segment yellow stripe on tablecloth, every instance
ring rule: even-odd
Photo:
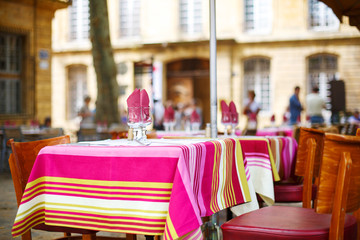
[[[242,140],[264,140],[266,141],[269,154],[270,161],[273,174],[274,178],[274,181],[280,181],[280,178],[277,170],[276,167],[272,153],[270,146],[269,140],[266,138],[258,138],[260,137],[253,138],[249,137],[251,138],[241,139]]]
[[[98,217],[86,215],[78,215],[79,212],[75,211],[70,212],[72,213],[49,213],[54,216],[73,217],[86,219],[101,220],[111,222],[111,221],[126,222],[143,223],[151,225],[155,225],[165,223],[166,217],[151,217],[136,215],[127,215],[129,214],[123,215],[116,215],[114,214],[110,215],[106,214],[106,216],[115,216],[120,218],[118,219],[111,218],[105,217]],[[163,220],[163,222],[158,222],[142,220],[132,219],[120,219],[123,217],[142,218],[146,218],[150,220],[154,220],[157,219],[159,220]],[[63,209],[47,208],[47,210],[53,210],[64,211]],[[85,213],[92,214],[91,212],[87,212]],[[95,214],[98,215],[100,214]]]
[[[31,226],[32,229],[34,223],[38,224],[46,222],[44,220],[40,221],[39,220],[43,219],[43,216],[41,216],[33,219],[31,219],[33,220],[29,222],[25,225],[20,224],[19,226],[23,226],[15,231],[12,231],[12,234],[15,236],[13,237],[19,236],[17,235]]]
[[[53,187],[65,188],[69,189],[73,189],[80,190],[78,189],[85,190],[99,191],[106,192],[112,192],[110,193],[117,192],[126,192],[133,193],[131,192],[142,193],[146,193],[165,194],[171,194],[171,187],[169,191],[157,190],[149,190],[129,189],[124,189],[108,188],[104,188],[100,186],[98,188],[96,187],[85,187],[69,185],[65,185],[60,183],[47,183],[43,182],[32,189],[27,191],[27,192],[31,192],[35,190],[36,189],[46,186]]]
[[[69,193],[85,196],[90,196],[109,197],[113,197],[111,198],[119,197],[135,199],[140,199],[159,200],[170,200],[170,196],[162,197],[164,196],[152,196],[134,195],[111,194],[113,193],[106,194],[103,194],[87,192],[79,192],[75,190],[73,191],[68,190],[46,189],[41,189],[37,191],[23,198],[22,197],[22,202],[27,200],[40,193],[46,192],[49,193],[66,193],[71,194]]]
[[[162,231],[157,233],[157,232],[150,232],[143,231],[146,229],[140,231],[136,230],[130,230],[126,229],[124,230],[118,229],[106,228],[99,226],[95,227],[91,226],[91,230],[103,231],[110,232],[118,232],[134,234],[149,235],[163,235],[163,233]],[[75,228],[73,227],[78,227],[80,226],[68,224],[62,223],[61,226]],[[46,221],[46,225],[59,226],[59,224],[55,223],[47,223]],[[163,229],[158,229],[161,230]]]
[[[178,234],[177,233],[170,217],[170,214],[168,214],[167,217],[166,222],[168,230],[169,230],[169,233],[168,232],[168,231],[165,231],[165,234],[167,234],[167,240],[168,239],[170,239],[170,236],[168,234],[172,235],[171,236],[171,238],[174,239],[179,238]]]
[[[210,207],[213,212],[217,212],[220,211],[217,201],[217,194],[219,186],[218,187],[219,177],[218,171],[219,173],[219,167],[220,157],[218,153],[219,149],[218,145],[217,147],[218,142],[214,141],[212,142],[214,145],[214,164],[213,171],[212,190],[212,194]]]
[[[27,189],[41,182],[50,181],[54,182],[65,183],[89,185],[103,186],[120,187],[132,187],[136,188],[137,186],[141,186],[141,188],[153,188],[172,189],[172,187],[173,183],[151,182],[126,181],[117,181],[95,180],[82,179],[72,178],[54,177],[48,176],[44,176],[39,178],[38,178],[28,183],[26,187]]]
[[[50,217],[46,217],[45,222],[48,221],[54,221],[58,222],[61,221],[61,225],[68,223],[72,226],[78,226],[74,224],[75,225],[70,224],[73,223],[71,222],[84,224],[90,226],[90,225],[99,224],[105,228],[107,227],[105,226],[112,227],[113,227],[117,225],[126,228],[124,227],[129,227],[137,229],[154,230],[159,230],[163,231],[165,225],[161,227],[142,226],[140,225],[123,224],[119,224],[99,222],[85,221],[81,220],[65,219],[54,218]]]
[[[231,166],[231,167],[228,172],[229,175],[228,178],[230,182],[230,190],[229,194],[230,196],[230,200],[233,201],[229,204],[233,205],[236,204],[236,198],[235,191],[232,180],[232,175],[233,167],[236,167],[233,165],[233,161],[236,165],[236,161],[234,161],[234,157],[232,153],[234,150],[234,148],[236,152],[236,141],[234,138],[235,142],[235,146],[234,147],[231,143],[232,152],[231,150],[230,155],[231,156],[228,161],[229,161],[229,166]],[[231,142],[232,144],[232,141]]]
[[[223,152],[225,152],[225,156],[226,158],[221,162],[224,162],[223,173],[223,179],[224,186],[222,190],[224,190],[223,197],[224,204],[223,202],[224,207],[229,207],[225,205],[225,199],[227,199],[230,205],[235,205],[234,201],[235,197],[234,191],[232,183],[232,179],[231,175],[232,171],[233,154],[233,144],[232,140],[227,139],[223,139],[225,148]]]
[[[267,142],[268,149],[271,165],[272,170],[274,178],[274,181],[280,181],[280,177],[278,172],[276,168],[276,167],[272,153],[272,152],[270,148],[270,144],[268,139],[265,139]]]
[[[34,205],[30,208],[24,211],[18,212],[16,216],[16,220],[22,216],[22,215],[26,215],[30,212],[34,212],[35,210],[44,209],[44,206],[45,202],[41,201],[43,202],[38,202],[38,203]],[[41,205],[44,205],[42,206],[40,207],[42,208],[37,208]]]
[[[219,190],[217,196],[219,197],[220,207],[221,209],[225,208],[225,200],[224,193],[226,181],[226,172],[227,162],[225,161],[227,157],[227,151],[228,151],[226,143],[224,140],[220,140],[221,148],[222,149],[220,157],[219,170],[218,175],[219,173]]]
[[[201,232],[201,228],[197,228],[199,229],[194,230],[189,233],[188,233],[177,239],[178,240],[182,240],[186,238],[188,239],[187,240],[203,239],[201,238],[202,234],[200,234],[197,238],[197,235]],[[187,238],[191,233],[192,236],[189,238]]]
[[[236,152],[235,150],[237,164],[238,174],[238,175],[240,178],[240,185],[241,185],[244,198],[247,201],[251,201],[251,198],[247,180],[246,175],[244,164],[244,159],[242,153],[242,149],[239,138],[236,141]]]

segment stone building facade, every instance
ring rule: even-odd
[[[43,121],[45,117],[51,116],[52,112],[51,97],[52,93],[51,80],[51,59],[52,53],[51,40],[51,21],[54,16],[54,12],[58,9],[65,8],[69,5],[68,1],[52,0],[18,0],[8,1],[0,0],[0,126],[6,122],[11,122],[11,124],[27,124],[33,120]]]
[[[261,103],[260,126],[269,125],[271,115],[275,114],[277,124],[281,124],[283,116],[295,86],[301,86],[300,99],[305,104],[305,97],[314,85],[320,86],[320,92],[325,98],[328,94],[328,83],[332,80],[345,80],[347,110],[359,109],[360,93],[360,35],[357,29],[348,25],[345,18],[342,24],[323,3],[313,0],[217,0],[217,87],[218,99],[233,100],[241,113],[246,97],[247,90],[254,89],[257,95],[256,100]],[[210,121],[209,94],[209,1],[205,0],[108,0],[111,36],[115,61],[118,67],[118,79],[120,95],[119,104],[124,107],[127,96],[137,87],[144,88],[153,93],[153,98],[164,103],[169,99],[186,104],[193,98],[198,100],[203,109],[205,123]],[[57,90],[52,92],[52,115],[56,125],[77,128],[76,111],[81,106],[83,97],[88,94],[92,97],[94,106],[96,95],[96,78],[92,62],[91,44],[88,38],[87,0],[73,0],[73,6],[56,12],[53,25],[52,87]],[[245,126],[245,118],[242,116],[240,127]]]

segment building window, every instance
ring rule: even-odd
[[[310,29],[318,31],[337,30],[339,27],[339,21],[335,14],[333,12],[327,5],[322,2],[318,0],[309,0],[309,25]]]
[[[252,58],[244,61],[244,94],[245,100],[247,97],[247,92],[250,90],[254,90],[256,95],[256,100],[261,106],[261,110],[270,111],[270,60],[263,58]]]
[[[22,66],[21,62],[23,51],[23,37],[19,35],[4,33],[0,32],[0,114],[19,114],[21,111],[21,84]]]
[[[89,1],[87,0],[73,0],[72,2],[72,6],[69,7],[70,17],[70,40],[84,40],[89,38],[89,6]]]
[[[272,24],[272,0],[246,0],[244,1],[245,5],[244,8],[245,12],[244,17],[245,15],[245,31],[249,33],[253,33],[266,34],[271,32]]]
[[[83,105],[85,96],[88,95],[87,86],[87,67],[82,65],[78,65],[74,66],[70,66],[68,69],[68,94],[69,92],[68,99],[68,108],[67,106],[68,112],[68,119],[73,119],[77,117],[78,113],[78,112]]]
[[[120,0],[120,36],[121,38],[128,37],[136,37],[140,36],[140,7],[141,3],[140,0]]]
[[[337,64],[337,57],[333,55],[325,54],[313,56],[308,59],[308,70],[309,74],[308,89],[309,94],[315,86],[319,88],[319,93],[326,101],[327,109],[330,109],[330,86],[329,81],[338,79]]]
[[[201,33],[202,29],[202,5],[201,0],[180,0],[180,7],[179,5],[180,13],[180,24],[181,32],[187,34],[192,34]]]

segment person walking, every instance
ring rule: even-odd
[[[249,130],[255,130],[256,132],[257,126],[257,116],[259,112],[261,109],[260,105],[255,101],[255,93],[253,90],[249,90],[248,93],[248,98],[246,101],[243,113],[247,116],[248,120],[246,129]]]
[[[290,120],[290,125],[294,125],[301,122],[301,112],[303,109],[303,108],[299,99],[300,87],[298,86],[297,85],[294,89],[294,93],[290,98],[289,102]]]
[[[81,108],[78,114],[78,116],[80,116],[82,118],[80,124],[81,127],[89,127],[91,124],[91,127],[94,123],[94,113],[91,111],[89,106],[91,99],[89,96],[86,96],[84,99],[84,104]]]
[[[312,93],[309,94],[306,99],[307,107],[307,114],[310,118],[311,125],[312,124],[320,124],[324,123],[324,119],[322,115],[322,109],[326,108],[325,107],[325,102],[323,98],[319,95],[319,88],[315,86],[312,90]]]

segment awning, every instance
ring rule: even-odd
[[[360,31],[360,0],[320,0],[330,7],[338,18],[339,18],[340,22],[342,22],[342,17],[344,16],[348,16],[349,18],[349,22],[351,26],[356,26]]]

